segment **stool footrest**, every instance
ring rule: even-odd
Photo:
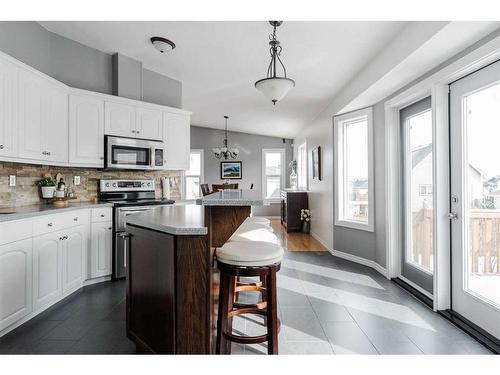
[[[266,301],[265,301],[254,304],[250,304],[237,302],[233,303],[233,307],[240,308],[250,308],[261,309],[265,309],[267,308],[267,304]]]
[[[230,342],[234,342],[242,344],[255,344],[262,343],[268,340],[268,336],[269,335],[265,334],[258,336],[242,336],[228,333],[224,332],[223,334],[226,339],[232,341]]]

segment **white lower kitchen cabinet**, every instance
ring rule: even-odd
[[[32,238],[14,242],[0,246],[0,331],[29,314],[32,310]]]
[[[81,225],[76,227],[70,228],[64,231],[62,243],[62,288],[64,294],[70,293],[82,287],[83,282],[86,278],[86,258],[88,242],[88,233],[87,226]]]
[[[62,294],[62,267],[63,231],[58,231],[34,237],[33,242],[33,309],[37,310],[42,307],[58,300]]]
[[[90,257],[90,278],[93,278],[111,275],[112,269],[112,222],[102,222],[92,223],[91,232]]]

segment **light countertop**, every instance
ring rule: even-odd
[[[263,198],[261,192],[254,190],[224,190],[202,197],[198,202],[203,206],[260,206],[269,205]]]
[[[91,202],[74,202],[76,203],[71,203],[66,207],[56,207],[51,204],[47,204],[31,205],[15,207],[8,207],[0,208],[0,222],[4,222],[52,214],[61,212],[87,208],[113,206],[111,203],[97,202],[99,203]]]
[[[160,206],[150,210],[140,213],[134,214],[127,216],[126,221],[127,225],[133,225],[159,231],[165,233],[175,235],[206,235],[209,229],[205,226],[204,213],[204,207],[194,204],[184,204],[178,205]]]

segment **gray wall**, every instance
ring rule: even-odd
[[[285,148],[286,174],[286,184],[289,185],[289,172],[288,165],[292,158],[293,151],[290,139],[286,139],[284,144],[282,138],[255,135],[251,134],[228,131],[229,147],[237,147],[240,151],[239,157],[235,160],[242,161],[242,179],[233,181],[239,183],[241,189],[249,189],[251,184],[254,183],[254,189],[258,191],[262,191],[262,149],[271,148]],[[223,182],[220,178],[220,164],[221,160],[214,157],[212,152],[212,148],[221,146],[225,133],[221,130],[191,126],[191,149],[204,149],[204,182],[210,184],[219,184]],[[279,215],[279,205],[274,205],[268,209],[255,209],[253,214],[266,215]]]
[[[108,94],[113,94],[113,79],[112,56],[93,48],[81,44],[75,41],[53,33],[47,30],[34,21],[0,21],[0,51],[5,53],[50,76],[72,87]],[[144,78],[142,90],[144,101],[180,108],[182,104],[182,83],[157,73],[144,69],[143,72]]]

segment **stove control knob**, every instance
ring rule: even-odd
[[[108,187],[110,186],[110,183],[106,183],[105,186]]]
[[[144,187],[145,185],[145,183],[143,181],[141,184],[141,187]]]
[[[117,184],[115,183],[113,183],[113,187],[117,187]]]
[[[150,187],[151,185],[150,181],[149,183],[148,181],[147,186]]]

